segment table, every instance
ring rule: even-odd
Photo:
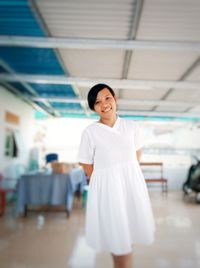
[[[27,215],[28,205],[64,205],[68,216],[69,216],[72,209],[73,201],[74,197],[74,193],[78,188],[79,184],[81,191],[86,183],[87,179],[84,172],[81,168],[74,168],[70,173],[66,174],[43,174],[25,175],[20,178],[17,189],[17,194],[16,211],[17,215],[22,214]]]

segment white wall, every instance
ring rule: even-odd
[[[77,160],[77,153],[80,141],[81,135],[85,127],[90,124],[93,120],[89,119],[67,118],[58,118],[54,119],[53,118],[46,120],[39,120],[36,124],[36,136],[43,136],[42,141],[35,143],[36,147],[40,148],[40,166],[43,166],[45,162],[44,158],[47,153],[59,153],[59,161],[64,162],[75,163]]]
[[[173,122],[161,123],[153,127],[146,123],[147,131],[148,133],[148,125],[149,127],[149,134],[147,138],[146,154],[144,155],[142,160],[148,162],[162,162],[164,166],[164,177],[168,179],[169,187],[172,190],[181,189],[183,184],[186,180],[188,173],[189,167],[196,162],[191,155],[195,155],[200,158],[200,128],[199,130],[198,125],[190,122]],[[152,153],[154,151],[161,152],[159,154]],[[151,153],[148,151],[152,149],[153,149]]]
[[[142,158],[142,162],[162,162],[163,164],[163,177],[167,179],[168,181],[168,187],[170,190],[174,190],[181,189],[183,184],[186,180],[188,173],[189,168],[192,163],[192,158],[188,155],[178,155],[168,154],[170,155],[164,154],[159,155],[147,154],[143,154]],[[152,167],[152,168],[155,172],[153,175],[154,178],[159,178],[161,174],[160,169],[159,167]],[[153,174],[149,173],[145,169],[145,167],[143,172],[145,177],[147,178],[151,178]]]
[[[163,122],[151,123],[149,122],[143,126],[148,134],[146,138],[147,144],[143,152],[142,161],[153,162],[163,162],[164,166],[164,177],[168,179],[169,185],[169,189],[174,190],[181,189],[183,183],[187,177],[188,170],[192,162],[191,156],[185,149],[200,149],[200,144],[198,143],[200,135],[200,130],[195,125],[191,127],[191,123],[172,122],[162,123]],[[82,131],[88,125],[90,124],[95,120],[70,118],[63,118],[61,119],[57,119],[41,120],[37,122],[36,132],[44,133],[43,143],[37,144],[38,147],[43,148],[42,165],[44,164],[44,157],[46,153],[57,152],[59,155],[59,161],[68,162],[76,162],[77,153]],[[160,152],[159,154],[146,152],[150,149],[171,149],[171,153]],[[175,154],[175,149],[183,149],[183,154],[181,155]]]
[[[76,162],[76,158],[81,135],[84,128],[94,120],[86,119],[65,118],[57,119],[52,119],[35,121],[34,116],[34,110],[28,105],[1,87],[0,88],[0,171],[9,177],[15,177],[15,168],[20,164],[27,165],[29,154],[29,150],[34,146],[43,148],[42,154],[40,154],[40,158],[42,158],[42,164],[44,164],[44,157],[46,153],[53,152],[57,152],[59,155],[59,160],[66,162]],[[174,131],[161,135],[151,135],[147,148],[188,148],[199,149],[200,147],[199,141],[200,133],[200,129],[193,127],[191,128],[190,123],[170,127],[169,123],[163,127],[160,123],[156,129],[161,128],[161,131],[171,128],[175,130]],[[163,154],[159,155],[146,153],[148,154],[143,154],[143,161],[158,162],[162,161],[164,164],[164,175],[169,181],[169,189],[180,189],[187,176],[188,169],[191,164],[191,160],[190,155],[171,155]],[[19,129],[23,138],[26,150],[18,158],[10,159],[4,156],[5,131],[6,127],[15,129]],[[6,123],[4,119],[5,111],[12,112],[20,117],[20,125],[17,126]],[[152,129],[156,126],[150,123],[144,125],[147,131]],[[38,132],[40,137],[42,132],[43,138],[35,143],[32,142],[36,137]]]
[[[43,153],[43,159],[42,164],[44,164],[44,154],[52,152],[57,152],[59,155],[59,161],[70,162],[76,162],[76,158],[81,135],[84,128],[95,120],[68,118],[63,118],[61,119],[55,119],[41,120],[37,122],[37,131],[43,133],[44,133],[42,145],[44,150]],[[171,148],[172,150],[177,148],[190,149],[197,149],[200,147],[197,141],[200,134],[199,130],[194,129],[190,130],[190,123],[179,124],[179,123],[172,127],[173,131],[168,134],[165,134],[166,127],[169,128],[169,123],[167,123],[162,127],[162,122],[156,126],[156,132],[158,130],[157,126],[162,129],[163,135],[156,135],[151,133],[147,139],[147,148]],[[141,161],[156,162],[164,162],[164,176],[169,180],[169,189],[173,190],[180,189],[187,176],[188,170],[191,164],[191,158],[189,154],[182,155],[168,154],[161,154],[145,153],[145,150]],[[151,129],[153,124],[155,123],[143,125],[147,131]]]
[[[4,174],[7,177],[11,178],[15,178],[17,174],[16,173],[16,169],[20,169],[20,165],[27,165],[29,155],[29,151],[33,144],[34,125],[35,123],[34,115],[34,111],[29,105],[22,101],[14,95],[7,91],[7,90],[0,86],[0,172]],[[22,141],[23,139],[24,147],[23,152],[21,151],[19,156],[15,158],[10,158],[5,156],[4,154],[5,138],[6,128],[17,130],[21,133]],[[5,112],[8,111],[20,117],[20,124],[16,125],[5,122]]]

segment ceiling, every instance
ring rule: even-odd
[[[0,83],[7,89],[28,103],[37,110],[37,117],[51,116],[58,117],[84,117],[91,118],[95,116],[88,108],[86,100],[89,88],[100,81],[113,87],[118,97],[118,110],[121,116],[130,117],[147,120],[151,119],[160,120],[200,121],[200,0],[194,0],[122,0],[33,0],[9,0],[0,2]]]

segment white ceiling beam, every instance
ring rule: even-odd
[[[162,112],[146,111],[135,111],[137,112],[131,111],[124,111],[121,110],[117,113],[120,115],[125,115],[142,116],[150,116],[167,117],[172,117],[189,118],[196,118],[200,119],[200,113],[178,113]]]
[[[199,102],[183,102],[175,101],[157,100],[138,100],[118,99],[118,104],[121,105],[155,105],[170,106],[177,107],[177,106],[181,107],[196,106],[200,106]],[[87,103],[87,100],[85,99],[70,98],[66,98],[50,97],[52,98],[44,97],[35,97],[31,100],[44,102],[45,101],[49,102],[62,103]]]
[[[24,47],[47,48],[55,48],[78,49],[113,49],[132,50],[137,49],[174,50],[179,50],[187,51],[185,50],[200,52],[200,42],[194,42],[186,41],[182,42],[178,41],[151,41],[129,40],[116,40],[98,39],[68,38],[64,38],[58,37],[60,38],[50,37],[27,37],[5,36],[0,36],[0,46],[17,46]]]
[[[190,90],[191,89],[200,90],[200,82],[186,81],[175,81],[153,80],[132,80],[122,79],[92,78],[71,77],[67,77],[63,75],[37,75],[15,74],[0,74],[0,81],[9,82],[16,82],[16,81],[32,83],[47,84],[62,84],[78,86],[83,87],[91,87],[97,83],[104,83],[109,85],[115,89],[149,90],[157,88],[157,89],[162,88],[186,89]]]
[[[153,117],[151,116],[160,117],[169,117],[178,118],[176,117],[192,119],[194,118],[200,120],[200,113],[179,113],[163,112],[145,111],[132,111],[122,110],[118,110],[117,114],[119,115],[134,116],[138,116]],[[79,110],[67,110],[62,108],[60,111],[67,112],[73,114],[83,114],[83,112]],[[93,112],[92,114],[94,114]]]

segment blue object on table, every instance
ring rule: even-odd
[[[25,209],[27,205],[64,205],[68,213],[70,213],[72,209],[74,196],[74,192],[77,190],[79,185],[85,185],[86,181],[86,177],[83,170],[79,169],[79,170],[74,171],[67,174],[43,174],[25,175],[20,178],[17,189],[17,194],[16,211],[17,215],[25,213]]]
[[[46,163],[49,163],[54,161],[58,161],[58,154],[54,153],[49,153],[51,154],[47,154],[46,157]]]

